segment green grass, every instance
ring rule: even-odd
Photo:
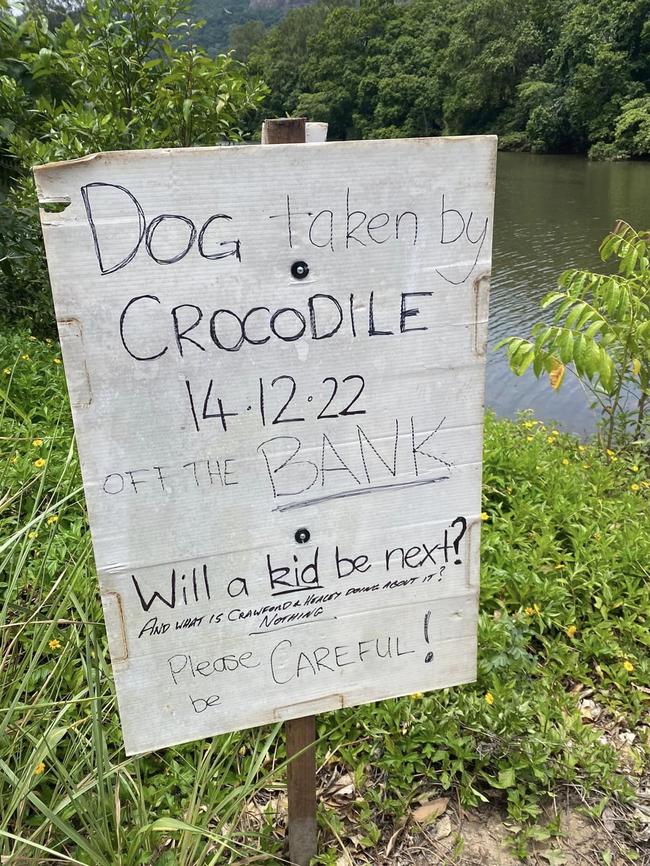
[[[648,619],[650,612],[650,465],[637,454],[607,454],[526,418],[514,423],[486,419],[479,676],[476,684],[320,716],[321,753],[352,771],[364,800],[355,805],[361,845],[372,846],[421,792],[455,789],[465,805],[498,798],[521,827],[536,823],[544,796],[571,784],[602,808],[604,792],[625,798],[629,787],[599,729],[580,720],[574,686],[582,683],[609,715],[633,730],[647,719],[650,678]],[[243,731],[133,759],[124,757],[64,380],[57,344],[7,334],[0,337],[0,703],[0,850],[7,863],[74,862],[95,866],[241,864],[261,850],[272,863],[281,853],[281,840],[273,831],[273,811],[255,823],[244,817],[251,797],[259,790],[278,789],[283,781],[283,744],[276,727]],[[342,833],[340,815],[321,806],[321,825],[334,835]],[[633,756],[639,772],[645,756],[640,749]]]

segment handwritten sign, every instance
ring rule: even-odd
[[[127,753],[132,754],[240,728],[464,682],[475,678],[484,373],[496,146],[494,137],[459,138],[106,153],[35,169],[40,201],[62,205],[42,210],[42,221]]]

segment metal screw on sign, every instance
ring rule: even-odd
[[[297,261],[292,264],[291,269],[291,273],[294,278],[301,280],[307,277],[309,273],[309,267],[306,262],[302,261]]]
[[[310,533],[308,529],[304,528],[299,528],[295,533],[295,539],[298,544],[302,544],[307,543],[310,539]]]

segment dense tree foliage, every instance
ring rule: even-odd
[[[545,152],[590,152],[594,157],[639,156],[650,155],[650,0],[576,0],[413,0],[405,5],[388,0],[361,0],[359,6],[322,1],[311,7],[295,10],[270,31],[248,31],[245,52],[253,69],[270,84],[272,95],[264,110],[279,114],[299,112],[330,123],[330,138],[382,137],[497,132],[502,138],[502,146]]]
[[[28,319],[35,330],[52,326],[50,298],[30,167],[38,163],[71,158],[102,150],[211,144],[242,139],[242,122],[258,105],[267,90],[258,79],[249,76],[245,67],[230,56],[211,57],[197,42],[198,24],[190,22],[188,0],[87,0],[83,11],[52,29],[50,22],[51,5],[18,18],[5,0],[0,0],[0,163],[11,188],[0,210],[0,319]]]
[[[194,19],[202,19],[205,23],[200,36],[203,45],[213,54],[224,52],[230,47],[234,47],[234,32],[240,27],[253,23],[256,28],[264,29],[279,22],[291,9],[308,4],[312,0],[192,0],[192,14]]]
[[[587,152],[597,158],[650,156],[650,0],[448,0],[323,0],[293,9],[306,0],[244,0],[226,7],[197,0],[25,0],[26,14],[18,15],[16,5],[0,0],[0,187],[14,187],[0,214],[0,315],[49,316],[38,225],[28,169],[33,163],[82,155],[96,150],[215,143],[258,131],[263,115],[301,114],[330,123],[330,138],[394,137],[498,132],[502,147],[548,152]],[[211,55],[195,17],[202,3],[215,26],[217,12],[245,22],[229,29],[234,55]],[[277,14],[290,10],[273,28],[249,17],[255,9]]]
[[[303,81],[310,56],[317,50],[313,44],[329,19],[330,13],[335,15],[344,0],[323,0],[315,5],[291,11],[279,25],[269,31],[267,35],[258,34],[259,42],[249,41],[245,49],[258,74],[263,77],[271,91],[264,104],[264,113],[268,116],[280,116],[306,110],[299,102],[303,91]],[[234,32],[235,45],[239,45],[246,33],[243,28]],[[312,119],[319,120],[327,108],[308,111]]]

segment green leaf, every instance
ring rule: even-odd
[[[584,334],[578,334],[574,340],[573,355],[573,360],[579,373],[582,374],[584,367],[585,358],[588,342]]]
[[[608,314],[610,317],[614,315],[620,301],[620,289],[618,283],[612,280],[605,295],[605,301]]]
[[[611,359],[602,347],[600,347],[600,352],[601,356],[599,366],[599,375],[604,389],[609,393],[613,392],[614,386],[615,368]]]
[[[544,309],[559,300],[566,297],[564,293],[556,292],[551,292],[545,296],[542,300],[540,305],[542,309]]]
[[[572,332],[568,330],[564,330],[561,334],[558,340],[558,345],[560,352],[560,357],[563,363],[566,364],[571,362],[573,358],[573,345],[574,341]]]
[[[600,360],[600,351],[598,343],[594,340],[585,338],[587,339],[587,345],[583,361],[585,370],[590,379],[596,374]]]
[[[199,832],[196,827],[178,819],[168,816],[157,819],[149,825],[148,829],[157,832],[171,832],[180,831],[194,833]]]
[[[587,304],[583,302],[578,302],[574,304],[565,321],[565,327],[570,328],[574,327],[586,308],[588,310]]]
[[[588,339],[592,339],[597,333],[601,331],[605,324],[604,320],[597,320],[590,325],[588,329],[584,332],[584,336],[588,338]]]
[[[542,328],[538,329],[538,333],[536,336],[535,345],[538,350],[542,348],[551,337],[554,331],[554,328],[549,326],[550,327]]]
[[[498,772],[498,780],[490,779],[490,784],[493,788],[502,789],[512,788],[516,785],[515,771],[512,766]]]
[[[619,286],[619,301],[615,313],[617,319],[621,320],[624,318],[630,307],[630,299],[628,290],[626,286]]]
[[[576,301],[572,298],[565,298],[560,304],[555,311],[554,316],[554,322],[559,323],[566,312]]]
[[[521,353],[521,357],[518,361],[517,375],[521,376],[524,374],[535,358],[535,347],[531,344],[527,344]]]
[[[533,371],[535,376],[538,377],[541,375],[545,368],[546,353],[539,351],[535,352],[533,364]]]

